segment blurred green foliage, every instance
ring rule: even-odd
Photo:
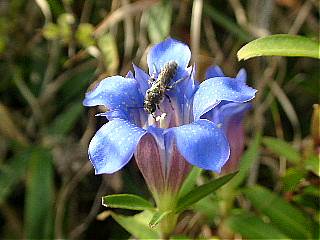
[[[238,62],[236,52],[246,43],[253,39],[276,33],[298,34],[319,41],[319,2],[310,0],[244,0],[213,1],[123,0],[85,0],[81,1],[53,0],[22,1],[18,0],[2,0],[0,6],[0,238],[34,238],[107,239],[128,238],[132,235],[138,238],[159,238],[159,230],[148,226],[153,214],[150,210],[139,212],[127,210],[104,211],[106,207],[101,206],[101,197],[113,193],[127,193],[136,194],[150,200],[150,196],[141,176],[133,162],[122,171],[113,175],[95,176],[87,156],[87,146],[94,133],[106,120],[93,116],[105,109],[86,109],[80,104],[88,87],[107,76],[118,74],[125,75],[132,67],[132,62],[146,69],[146,54],[148,47],[170,35],[191,45],[192,50],[200,49],[195,57],[199,80],[203,80],[204,71],[209,65],[218,64],[232,77],[240,67],[246,67],[250,84],[259,90],[253,109],[244,122],[247,135],[246,149],[240,162],[239,173],[223,188],[201,200],[182,215],[173,237],[185,239],[204,238],[232,239],[242,237],[246,239],[295,238],[319,239],[319,202],[320,198],[319,161],[319,92],[319,61],[315,59],[270,57]],[[180,195],[185,196],[193,187],[209,183],[217,177],[210,172],[194,169]],[[195,21],[194,25],[201,35],[198,42],[192,41],[197,33],[190,31],[191,21]],[[197,15],[193,6],[203,2],[201,14]]]

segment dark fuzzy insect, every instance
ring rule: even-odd
[[[176,85],[178,81],[177,82],[170,85],[171,81],[176,73],[177,71],[178,65],[175,61],[171,61],[167,63],[166,63],[162,69],[161,70],[156,80],[153,75],[149,80],[149,84],[150,82],[151,86],[146,92],[146,94],[144,100],[144,107],[145,111],[152,115],[155,119],[155,115],[156,110],[160,108],[160,104],[163,100],[165,96],[167,96],[170,102],[170,98],[166,95],[166,91],[170,90],[171,89]]]

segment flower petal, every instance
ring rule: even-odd
[[[232,102],[222,101],[214,108],[207,112],[201,116],[201,119],[206,119],[216,124],[216,125],[221,124],[225,130],[228,128],[228,125],[230,118],[239,119],[239,122],[241,122],[243,117],[244,113],[252,108],[252,104],[250,103],[238,103]]]
[[[101,116],[105,117],[110,121],[114,119],[120,118],[121,119],[128,120],[130,119],[131,121],[130,115],[126,112],[116,109],[118,110],[115,110],[99,113],[94,116]]]
[[[148,81],[150,77],[147,73],[146,73],[140,68],[134,64],[133,65],[133,66],[135,74],[135,78],[139,84],[141,92],[142,95],[144,96],[146,92],[149,87]]]
[[[189,74],[190,78],[189,76],[185,84],[184,89],[182,89],[187,100],[191,99],[194,94],[197,90],[200,84],[199,83],[196,79],[196,65],[189,67],[187,70]]]
[[[240,69],[236,77],[237,80],[242,82],[245,83],[246,83],[247,75],[246,71],[243,67],[242,69]]]
[[[247,102],[255,97],[256,90],[248,86],[242,82],[232,78],[226,77],[217,77],[208,79],[201,84],[200,84],[199,88],[195,94],[194,98],[193,107],[193,111],[194,119],[197,120],[204,114],[216,106],[222,101],[238,102],[239,103]]]
[[[179,69],[185,70],[187,67],[191,57],[191,52],[188,46],[181,42],[171,38],[169,38],[164,41],[154,46],[149,52],[147,57],[147,61],[149,69],[149,74],[151,75],[156,72],[159,73],[160,71],[166,63],[173,60],[177,62]]]
[[[163,161],[165,161],[165,150],[159,146],[158,142],[153,134],[147,133],[141,139],[137,147],[135,154],[135,158],[137,165],[141,172],[149,188],[153,194],[165,191],[165,177],[164,166]]]
[[[225,77],[225,76],[222,70],[219,66],[212,66],[208,68],[206,72],[206,79],[217,77]]]
[[[227,137],[228,141],[230,145],[231,152],[230,157],[226,165],[222,169],[224,173],[236,171],[242,154],[244,149],[245,143],[245,137],[244,128],[242,122],[245,112],[251,109],[252,105],[249,103],[229,103],[220,107],[219,112],[219,117]]]
[[[225,76],[222,70],[219,66],[212,66],[208,68],[206,72],[206,79],[217,77],[225,77]],[[246,82],[247,74],[245,69],[243,67],[238,73],[236,77],[237,80],[242,82],[244,83]]]
[[[227,123],[226,126],[227,126],[226,133],[228,141],[229,142],[231,151],[229,159],[223,169],[224,172],[231,172],[236,171],[237,168],[242,154],[244,149],[245,143],[245,139],[244,128],[242,122],[242,118],[243,114],[238,114],[238,115],[234,115],[229,118]],[[241,118],[239,115],[242,115]]]
[[[115,109],[126,109],[134,107],[143,107],[143,97],[139,91],[139,85],[135,79],[120,77],[122,76],[113,76],[105,79],[101,81],[95,89],[87,93],[82,105],[89,106],[103,105],[112,110]]]
[[[100,128],[92,139],[89,145],[89,156],[90,160],[94,166],[96,174],[113,173],[121,168],[128,163],[132,156],[139,142],[141,137],[146,133],[146,131],[132,124],[127,121],[119,119],[115,119],[107,123]]]
[[[188,125],[184,125],[175,128],[169,129],[167,134],[173,134],[176,140],[176,144],[178,149],[184,158],[191,164],[204,169],[211,170],[219,173],[222,167],[228,159],[230,154],[230,148],[226,137],[222,129],[217,127],[211,122],[207,120],[199,120]]]
[[[134,76],[132,72],[133,71],[128,71],[128,72],[125,77],[128,78],[134,78]]]
[[[229,127],[230,120],[231,121],[235,124],[239,124],[241,123],[245,112],[251,109],[252,108],[252,104],[250,103],[228,103],[223,105],[216,111],[219,111],[218,115],[219,119],[219,123],[223,123],[223,127],[226,131]]]

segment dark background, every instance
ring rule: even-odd
[[[244,121],[247,136],[246,143],[249,147],[254,137],[258,134],[284,140],[298,155],[298,162],[291,162],[289,157],[271,147],[263,139],[259,144],[259,151],[252,159],[252,165],[244,180],[235,190],[235,197],[227,208],[221,207],[231,199],[222,192],[218,192],[182,215],[175,234],[197,238],[251,238],[245,228],[238,229],[230,224],[234,211],[240,208],[265,223],[273,223],[264,212],[251,205],[250,198],[239,190],[244,187],[258,184],[267,188],[287,203],[300,210],[309,219],[313,219],[316,226],[319,222],[319,179],[317,174],[319,146],[319,122],[312,124],[313,105],[319,101],[319,60],[304,58],[264,57],[237,62],[236,52],[246,43],[256,38],[279,33],[299,34],[317,39],[319,35],[319,3],[314,0],[274,0],[184,1],[77,0],[0,0],[0,234],[0,238],[39,238],[102,239],[130,238],[130,234],[110,217],[97,221],[96,216],[107,209],[101,206],[101,196],[116,193],[135,193],[151,199],[143,180],[133,160],[121,171],[111,175],[96,176],[86,154],[89,141],[105,120],[93,115],[105,109],[83,107],[81,103],[90,84],[105,77],[117,74],[124,75],[132,68],[132,62],[146,69],[146,54],[150,46],[170,36],[189,44],[198,67],[198,79],[202,82],[206,67],[219,64],[228,76],[234,76],[242,66],[248,71],[248,83],[259,91],[254,103],[254,107]],[[197,183],[203,183],[213,178],[213,173],[203,172]],[[115,210],[119,213],[132,216],[135,212]],[[314,165],[308,165],[308,159],[313,158]]]

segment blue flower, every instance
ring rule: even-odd
[[[139,167],[152,191],[158,188],[170,188],[179,187],[190,168],[190,164],[205,169],[220,172],[230,155],[230,146],[226,134],[226,130],[232,116],[245,110],[244,103],[254,98],[256,90],[247,86],[245,82],[245,74],[242,70],[235,79],[226,77],[219,68],[209,68],[207,75],[208,79],[200,84],[196,81],[194,68],[188,66],[191,54],[188,46],[176,40],[169,38],[151,48],[147,58],[149,74],[134,65],[134,73],[129,72],[126,77],[114,76],[102,80],[94,90],[86,94],[83,104],[89,106],[104,105],[109,111],[100,115],[105,117],[110,121],[99,129],[91,141],[89,147],[89,157],[97,174],[110,173],[117,171],[127,164],[134,154]],[[163,68],[169,61],[175,61],[178,65],[176,73],[170,83],[174,87],[166,92],[169,96],[164,98],[155,114],[159,116],[164,113],[157,121],[143,109],[144,100],[147,90],[151,87],[148,82],[151,76],[157,77]]]

